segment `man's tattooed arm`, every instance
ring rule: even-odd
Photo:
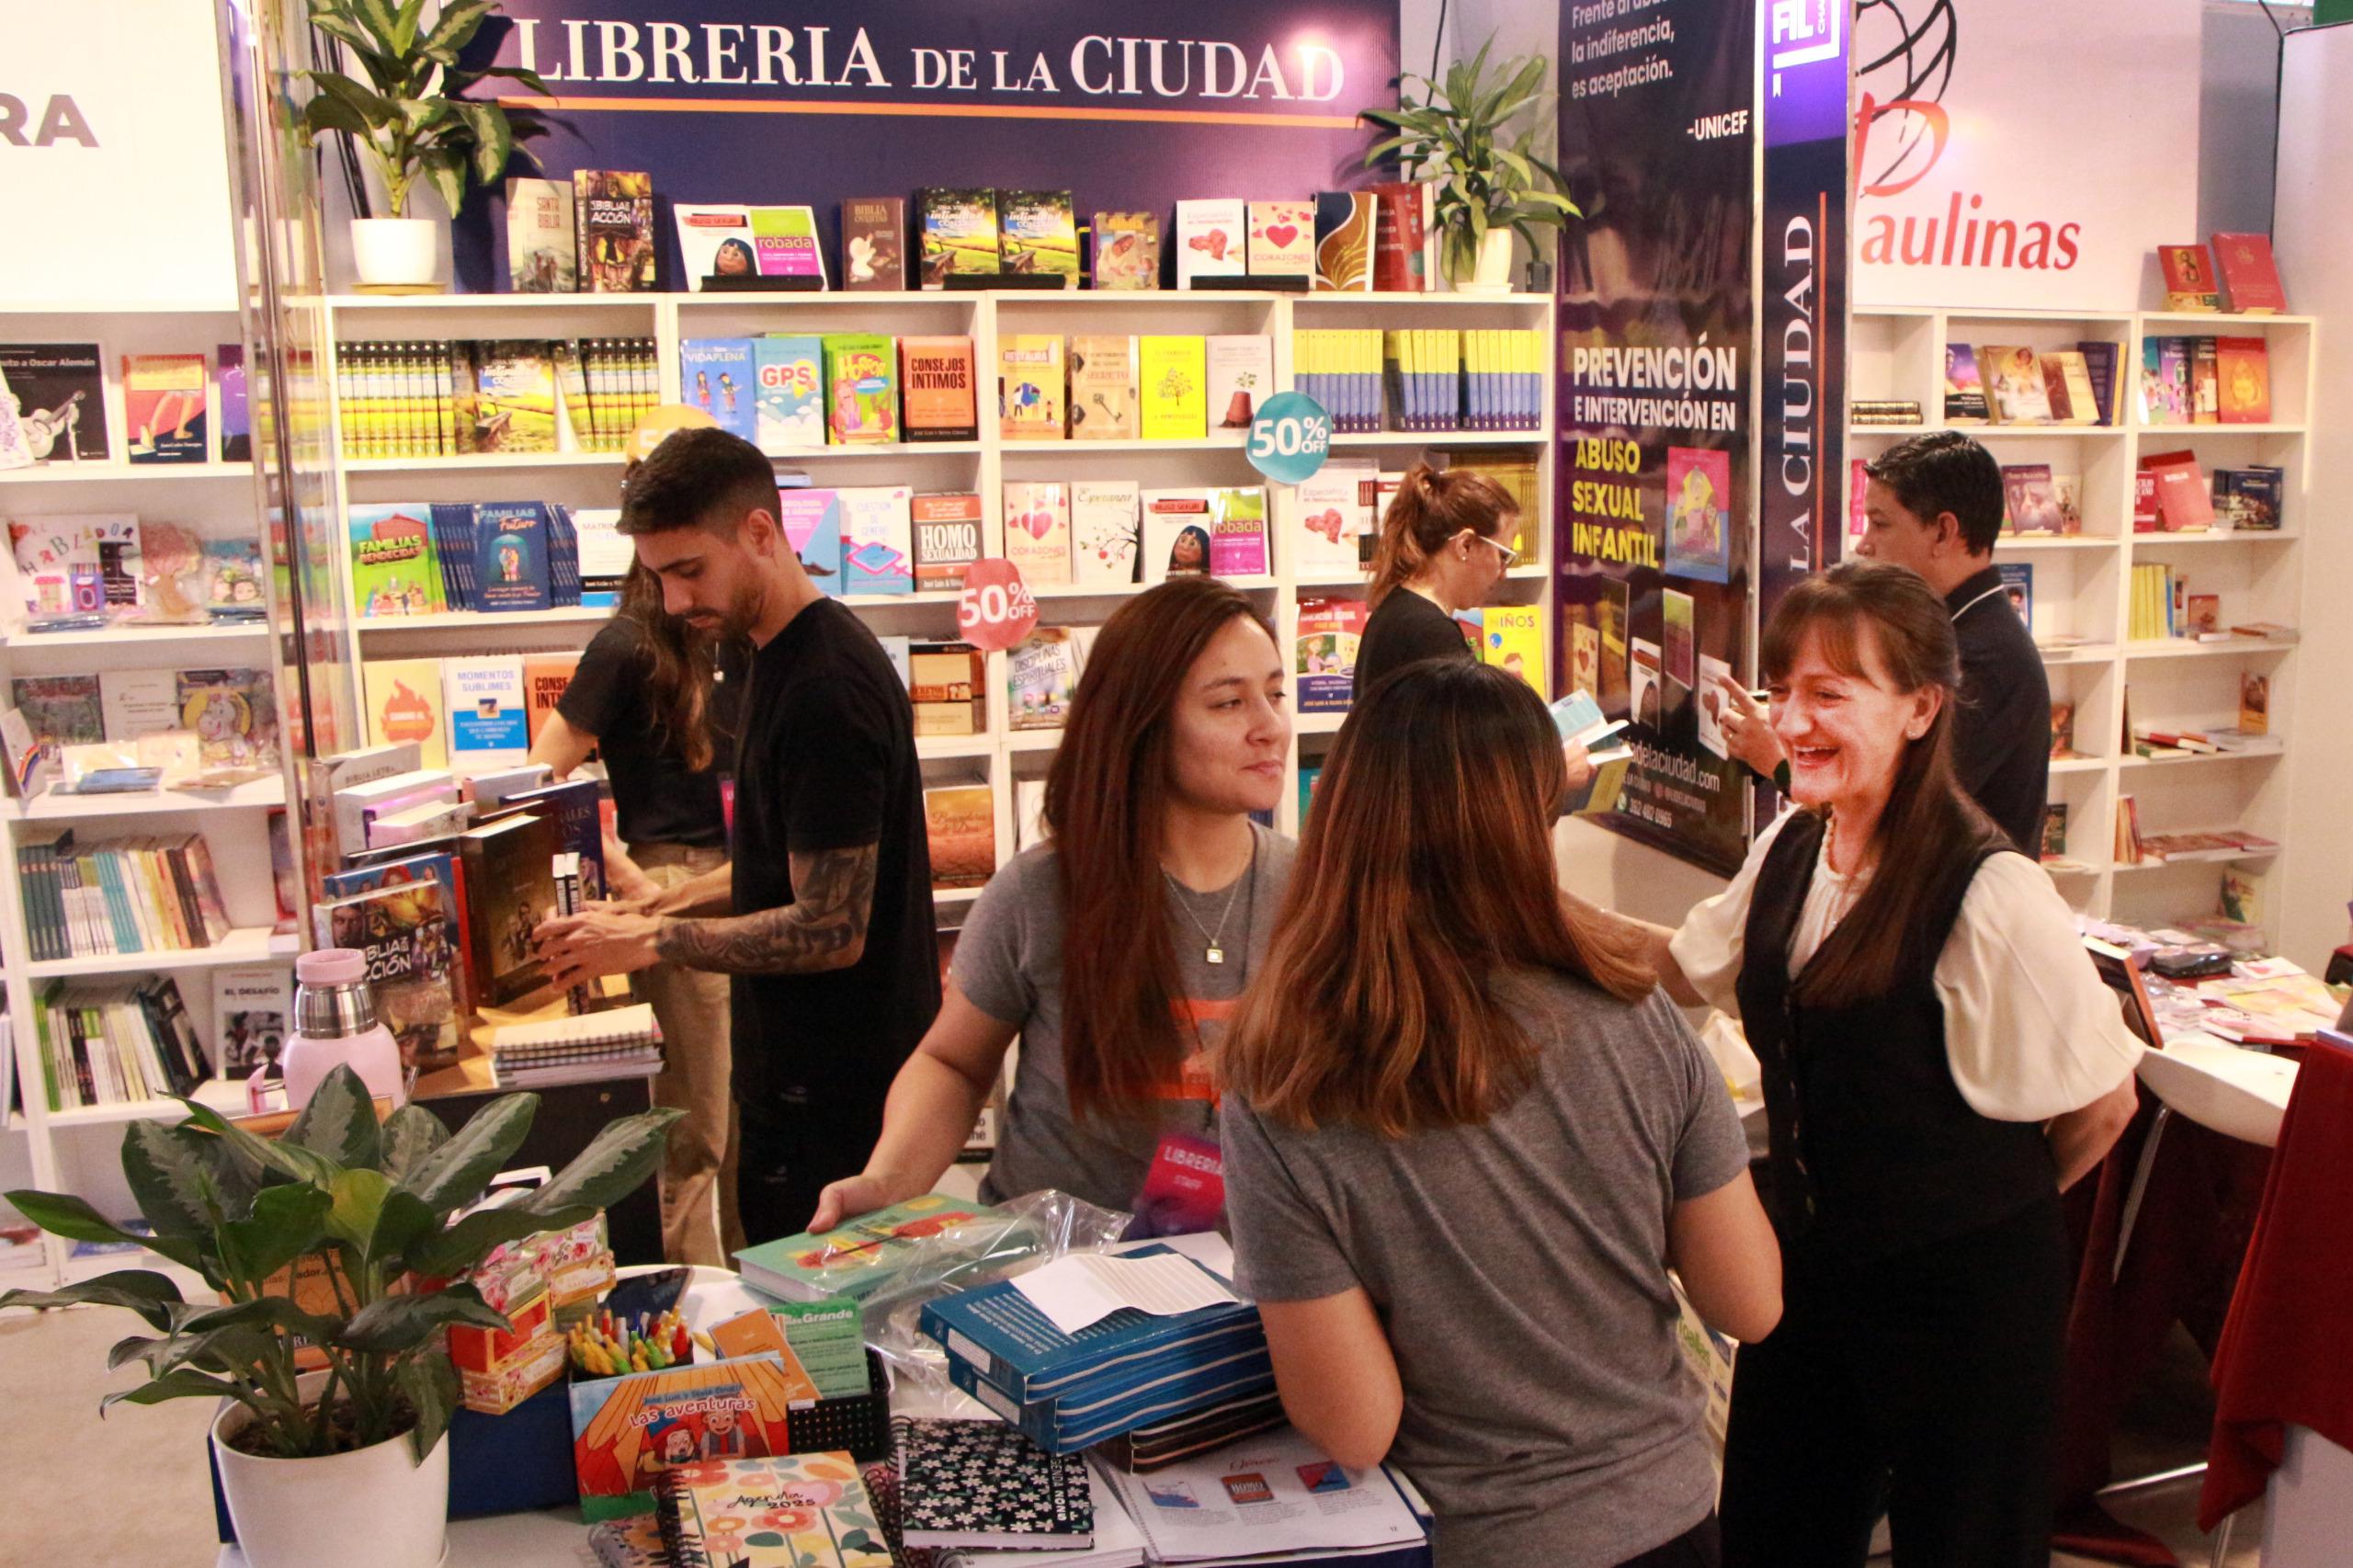
[[[877,871],[878,845],[790,855],[795,900],[789,904],[743,916],[665,920],[654,939],[660,958],[699,970],[742,974],[808,973],[848,968],[861,959],[871,913]]]

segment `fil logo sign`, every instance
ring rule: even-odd
[[[47,97],[36,117],[33,100],[0,92],[0,143],[18,148],[46,149],[67,142],[96,150],[100,144],[82,112],[70,95],[59,94]]]
[[[1769,7],[1770,29],[1769,95],[1778,98],[1782,93],[1782,72],[1839,57],[1842,52],[1841,28],[1844,0],[1773,0]]]

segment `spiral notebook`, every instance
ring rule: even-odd
[[[492,1032],[490,1050],[493,1078],[500,1088],[541,1087],[656,1073],[664,1066],[661,1032],[650,1005],[639,1004],[612,1009],[499,1027]]]

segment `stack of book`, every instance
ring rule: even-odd
[[[208,845],[200,834],[80,841],[70,828],[21,836],[17,846],[20,895],[31,956],[36,961],[101,956],[197,950],[215,946],[229,936],[231,926]]]
[[[46,1104],[51,1112],[104,1105],[142,1103],[172,1095],[188,1095],[210,1075],[207,1060],[175,982],[166,975],[134,983],[53,983],[35,1000],[34,1019]]]
[[[2157,248],[2166,290],[2165,310],[2179,312],[2216,312],[2226,309],[2234,314],[2268,315],[2284,312],[2287,304],[2268,234],[2218,232],[2211,236],[2211,244],[2167,244]]]
[[[651,1076],[664,1067],[661,1031],[649,1005],[640,1004],[596,1013],[499,1028],[493,1031],[489,1049],[494,1083],[499,1089],[531,1089],[642,1074]]]
[[[2262,336],[2167,336],[2144,337],[2141,383],[2142,423],[2154,426],[2263,424],[2272,419],[2268,343]]]
[[[2117,375],[2120,349],[2113,341],[2084,340],[2065,348],[2043,351],[2029,346],[1947,343],[1944,419],[1948,425],[2110,425],[2117,422]]]
[[[1850,403],[1849,415],[1851,424],[1859,426],[1904,427],[1919,426],[1922,422],[1922,407],[1917,400],[1877,400],[1857,399]]]
[[[362,618],[380,619],[450,612],[508,612],[613,605],[631,559],[631,542],[618,532],[618,508],[573,508],[546,501],[362,504],[349,509],[354,606]]]
[[[1273,1376],[1261,1322],[1255,1306],[1231,1299],[1162,1317],[1124,1306],[1072,1334],[1064,1332],[1013,1282],[1002,1281],[930,1301],[921,1310],[920,1327],[947,1347],[950,1380],[1051,1453],[1071,1453],[1149,1426],[1164,1437],[1169,1424],[1215,1414],[1229,1420],[1233,1405],[1273,1392]],[[1125,1255],[1131,1258],[1176,1256],[1194,1269],[1201,1266],[1165,1246],[1148,1246]],[[1203,1267],[1199,1270],[1223,1292],[1225,1284]]]
[[[568,340],[346,342],[336,345],[336,399],[345,456],[364,459],[425,458],[481,453],[552,452],[560,449],[559,415],[580,451],[620,451],[639,422],[660,400],[656,379],[657,345],[652,337]]]

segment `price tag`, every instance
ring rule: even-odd
[[[1273,482],[1295,485],[1320,471],[1329,455],[1333,425],[1328,412],[1312,397],[1299,392],[1283,392],[1265,401],[1248,430],[1246,454],[1253,466]]]
[[[1003,558],[987,558],[972,562],[965,570],[965,584],[957,611],[960,635],[974,646],[989,651],[1008,651],[1028,638],[1038,623],[1040,608],[1015,563]]]

